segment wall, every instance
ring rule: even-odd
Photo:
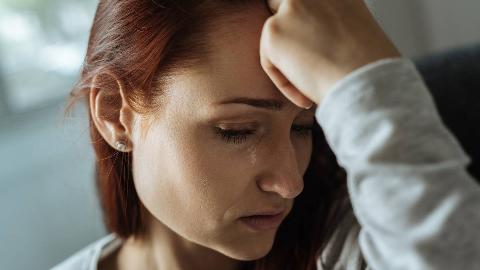
[[[480,19],[477,15],[480,10],[480,1],[476,0],[460,0],[456,1],[440,0],[404,0],[400,1],[396,0],[379,0],[373,1],[368,1],[371,10],[381,25],[403,54],[409,57],[417,57],[425,54],[438,52],[467,45],[480,43]]]

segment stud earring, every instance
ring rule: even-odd
[[[126,142],[122,140],[118,140],[117,142],[116,140],[115,147],[116,149],[123,152],[124,151],[125,151],[127,147]]]

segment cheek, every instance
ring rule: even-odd
[[[235,206],[242,198],[245,187],[248,183],[248,178],[245,170],[242,170],[242,166],[231,159],[226,158],[221,154],[222,150],[218,143],[210,140],[202,139],[206,136],[196,135],[192,134],[189,141],[189,147],[178,149],[178,153],[181,157],[180,163],[183,169],[182,173],[185,180],[184,187],[191,193],[192,203],[191,208],[212,217],[206,222],[212,222],[211,226],[219,226],[223,222],[228,222],[229,213],[229,209]]]
[[[221,159],[212,149],[212,145],[202,140],[196,140],[197,136],[188,130],[178,130],[174,133],[169,129],[153,129],[141,144],[137,146],[133,155],[135,185],[141,201],[154,217],[182,235],[193,238],[197,235],[217,230],[228,221],[228,209],[240,196],[241,187],[237,184],[242,182],[237,180],[242,177],[235,171],[235,167]],[[200,227],[203,231],[197,231]]]
[[[172,173],[175,169],[171,167],[171,160],[167,158],[171,151],[168,144],[165,144],[161,137],[157,140],[150,139],[157,133],[152,130],[148,136],[134,146],[133,155],[133,170],[134,182],[136,190],[140,199],[144,205],[155,218],[162,221],[170,216],[174,216],[176,212],[175,205],[179,205],[177,195],[173,193],[177,187],[173,181]]]
[[[306,171],[307,169],[311,159],[313,148],[313,142],[311,138],[312,137],[308,138],[300,138],[298,142],[295,145],[297,162],[298,162],[299,171],[302,172],[302,176]]]

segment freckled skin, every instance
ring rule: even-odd
[[[236,16],[240,18],[236,23],[225,20],[222,29],[211,33],[211,45],[215,48],[213,56],[201,66],[193,68],[175,78],[168,87],[168,95],[164,107],[154,121],[150,120],[148,132],[142,137],[145,127],[142,118],[138,119],[132,138],[134,184],[141,201],[147,210],[144,214],[148,221],[148,235],[143,239],[132,239],[125,243],[118,258],[119,264],[132,269],[220,269],[235,269],[240,261],[257,259],[266,255],[272,247],[277,230],[254,233],[249,231],[237,219],[248,212],[279,205],[291,210],[294,199],[303,190],[303,176],[309,163],[312,149],[311,136],[304,138],[292,133],[291,128],[294,123],[312,123],[313,112],[299,108],[282,96],[262,69],[259,60],[259,40],[262,27],[269,14],[263,6],[259,5]],[[235,124],[238,128],[252,122],[260,123],[258,133],[238,144],[228,143],[215,133],[215,126]],[[286,103],[282,111],[268,111],[241,104],[217,105],[211,104],[233,97],[244,97],[276,99]]]

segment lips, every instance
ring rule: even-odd
[[[244,216],[244,217],[253,216],[260,216],[273,215],[277,215],[286,211],[286,209],[284,208],[270,208],[272,209],[268,209],[262,210],[254,211],[245,215]]]
[[[276,228],[280,225],[284,218],[285,210],[269,210],[267,211],[261,211],[262,214],[258,215],[253,215],[241,217],[239,220],[250,229],[254,231],[262,231],[271,230]]]

